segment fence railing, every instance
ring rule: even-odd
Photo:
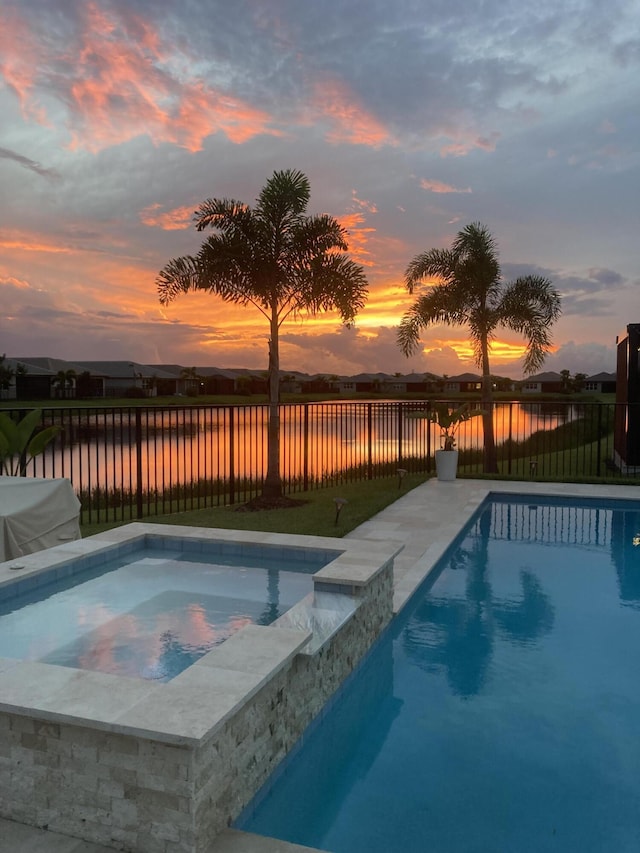
[[[267,406],[259,405],[194,406],[156,407],[50,408],[43,410],[43,424],[60,426],[60,434],[44,454],[29,463],[28,476],[69,477],[82,503],[83,522],[117,521],[185,510],[245,502],[260,493],[267,462]],[[398,469],[428,474],[434,469],[433,452],[440,447],[439,428],[427,420],[409,416],[417,410],[429,410],[430,402],[405,401],[330,402],[281,405],[281,469],[284,491],[290,493],[346,482],[394,475]],[[620,476],[640,482],[640,466],[622,467],[614,445],[614,425],[633,420],[624,404],[520,401],[494,403],[493,416],[500,476],[528,479],[596,479]],[[483,469],[483,418],[474,418],[461,425],[457,438],[460,476],[481,474]],[[25,413],[15,408],[16,418]]]

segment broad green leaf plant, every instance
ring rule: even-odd
[[[11,476],[20,476],[25,474],[27,465],[31,460],[42,453],[47,446],[60,431],[60,427],[54,426],[35,432],[41,420],[42,411],[38,409],[31,411],[18,422],[14,421],[8,414],[0,412],[0,474]]]
[[[454,450],[456,442],[455,437],[461,423],[465,422],[474,417],[484,415],[484,409],[471,408],[469,404],[464,404],[457,408],[452,409],[445,403],[437,403],[434,408],[426,412],[411,412],[409,417],[429,420],[437,425],[440,429],[441,449],[446,450]]]

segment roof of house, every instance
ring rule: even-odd
[[[531,376],[526,377],[525,382],[547,383],[555,383],[562,382],[563,380],[562,376],[556,372],[550,371]]]
[[[447,377],[446,382],[477,382],[482,381],[482,377],[479,375],[467,372],[459,375]]]
[[[618,379],[616,373],[599,372],[601,373],[586,377],[588,378],[584,381],[593,382],[614,382]]]
[[[174,379],[176,375],[164,371],[157,367],[124,360],[122,361],[79,361],[75,363],[83,370],[87,370],[93,375],[101,376],[111,378],[129,378],[133,380],[140,378],[147,378]]]
[[[43,375],[54,376],[56,372],[49,368],[41,366],[25,359],[6,357],[6,365],[10,367],[15,371],[20,366],[25,366],[28,375]]]
[[[74,370],[78,373],[82,372],[82,368],[76,363],[61,359],[46,357],[28,357],[26,358],[16,358],[10,360],[24,365],[29,373],[35,373],[37,368],[39,372],[56,374],[60,371]]]

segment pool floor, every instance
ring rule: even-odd
[[[338,853],[427,853],[484,853],[488,851],[606,853],[636,853],[640,847],[640,744],[637,734],[640,715],[640,682],[635,651],[640,645],[640,548],[634,546],[634,532],[640,532],[640,512],[608,509],[583,512],[578,532],[570,509],[521,504],[497,513],[489,508],[452,550],[444,568],[392,624],[363,665],[268,790],[262,793],[236,824],[240,829]],[[529,541],[513,541],[516,527]]]
[[[148,548],[127,560],[117,559],[81,576],[84,582],[73,585],[74,577],[33,590],[4,603],[0,611],[0,657],[17,658],[162,682],[169,681],[247,624],[269,625],[313,589],[311,573],[256,567],[256,560],[237,558],[226,565],[214,563],[212,556],[203,561],[161,549]]]

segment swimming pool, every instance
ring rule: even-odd
[[[73,571],[66,575],[54,569],[40,575],[38,585],[16,583],[0,592],[0,657],[15,658],[165,682],[173,678],[247,624],[269,625],[313,590],[312,575],[341,553],[337,551],[259,546],[248,544],[232,549],[226,541],[197,543],[176,537],[147,536],[132,544],[132,549],[97,563],[90,558],[73,564]]]
[[[637,728],[640,711],[640,680],[637,676],[637,650],[640,646],[640,513],[637,503],[494,496],[482,506],[423,587],[413,597],[287,763],[237,822],[240,829],[338,853],[386,853],[390,851],[454,853],[565,851],[626,853],[640,849],[640,750]]]

